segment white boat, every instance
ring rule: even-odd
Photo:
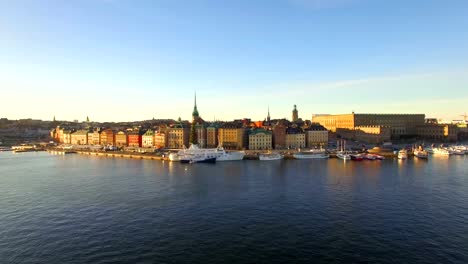
[[[454,155],[465,155],[465,150],[464,150],[460,148],[451,147],[447,149],[450,151],[448,152],[450,152]]]
[[[441,148],[435,147],[437,148],[432,148],[432,154],[437,155],[445,155],[447,156],[453,154],[447,149],[443,148],[439,147]]]
[[[170,153],[169,156],[169,160],[172,161],[180,161],[180,155],[179,157],[178,153]]]
[[[216,158],[216,161],[235,161],[242,160],[245,155],[245,151],[232,151],[228,152],[224,150],[224,148],[220,146],[216,148],[199,148],[199,145],[193,144],[187,149],[180,150],[178,153],[172,153],[169,155],[169,159],[175,161],[184,159],[196,156],[200,156],[204,157],[208,159],[212,158]]]
[[[261,153],[263,154],[259,154],[259,160],[264,161],[280,160],[283,159],[283,155],[282,155],[278,153]]]
[[[219,156],[217,156],[216,161],[234,161],[243,160],[245,153],[244,151],[232,151],[226,152],[223,148],[222,152],[224,153],[219,153],[218,152]]]
[[[468,154],[468,146],[462,145],[459,145],[452,147],[456,150],[460,150],[464,152],[466,154]]]
[[[326,154],[325,150],[321,149],[312,149],[308,151],[300,151],[296,153],[292,154],[295,159],[326,159],[330,157],[328,156],[330,155]]]
[[[427,159],[428,157],[428,152],[424,150],[420,149],[415,149],[413,152],[414,156],[418,158]]]
[[[408,154],[406,149],[401,149],[398,153],[398,159],[402,159],[403,160],[408,158]]]
[[[340,152],[338,152],[336,156],[337,156],[337,158],[344,160],[351,160],[351,155],[344,151]]]
[[[339,140],[337,144],[337,149],[340,145],[340,151],[337,151],[337,158],[347,161],[345,160],[351,160],[351,156],[346,150],[345,152],[346,146],[346,141],[343,140],[341,145]]]

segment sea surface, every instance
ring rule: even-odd
[[[185,164],[157,161],[72,155],[56,156],[45,153],[18,153],[2,152],[0,156],[0,263],[456,263],[468,263],[468,156],[432,157],[427,161],[414,159],[403,161],[393,160],[353,162],[334,159],[324,160],[242,161],[211,164]]]

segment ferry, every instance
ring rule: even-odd
[[[408,158],[408,154],[406,149],[401,149],[398,153],[398,159],[400,159],[404,160]]]
[[[326,154],[325,150],[321,149],[312,149],[308,151],[300,151],[296,153],[292,154],[295,159],[326,159],[330,157],[328,156],[330,155]]]
[[[218,161],[235,161],[242,160],[245,155],[245,151],[233,151],[229,152],[225,151],[223,147],[220,146],[216,148],[199,148],[199,145],[193,144],[187,149],[183,149],[176,153],[171,153],[169,156],[169,160],[174,161],[179,161],[187,156],[195,156],[199,155],[204,156],[207,158],[214,158]]]
[[[207,157],[207,155],[199,154],[195,154],[197,155],[187,155],[181,158],[180,161],[182,163],[215,163],[216,161],[216,157]]]
[[[284,158],[284,156],[278,153],[261,153],[263,154],[259,154],[259,160],[264,161],[280,160]]]

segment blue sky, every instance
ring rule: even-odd
[[[12,119],[21,118],[51,119],[55,114],[58,119],[82,120],[87,116],[96,121],[120,121],[156,118],[190,118],[193,102],[193,93],[197,91],[199,114],[207,120],[250,117],[255,120],[264,120],[268,105],[273,118],[290,118],[293,105],[297,104],[301,118],[310,119],[312,114],[362,112],[395,113],[424,113],[429,117],[456,119],[468,109],[468,2],[463,0],[440,1],[430,0],[399,1],[375,0],[253,0],[220,1],[216,0],[137,0],[80,0],[72,1],[0,0],[0,79],[1,95],[0,116]]]

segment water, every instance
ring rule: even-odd
[[[53,156],[46,153],[0,153],[0,263],[348,263],[468,263],[468,156],[432,158],[428,161],[410,160],[402,162],[397,160],[352,162],[337,160],[302,160],[265,162],[251,161],[210,164],[183,164],[146,160],[94,157],[77,155]]]

